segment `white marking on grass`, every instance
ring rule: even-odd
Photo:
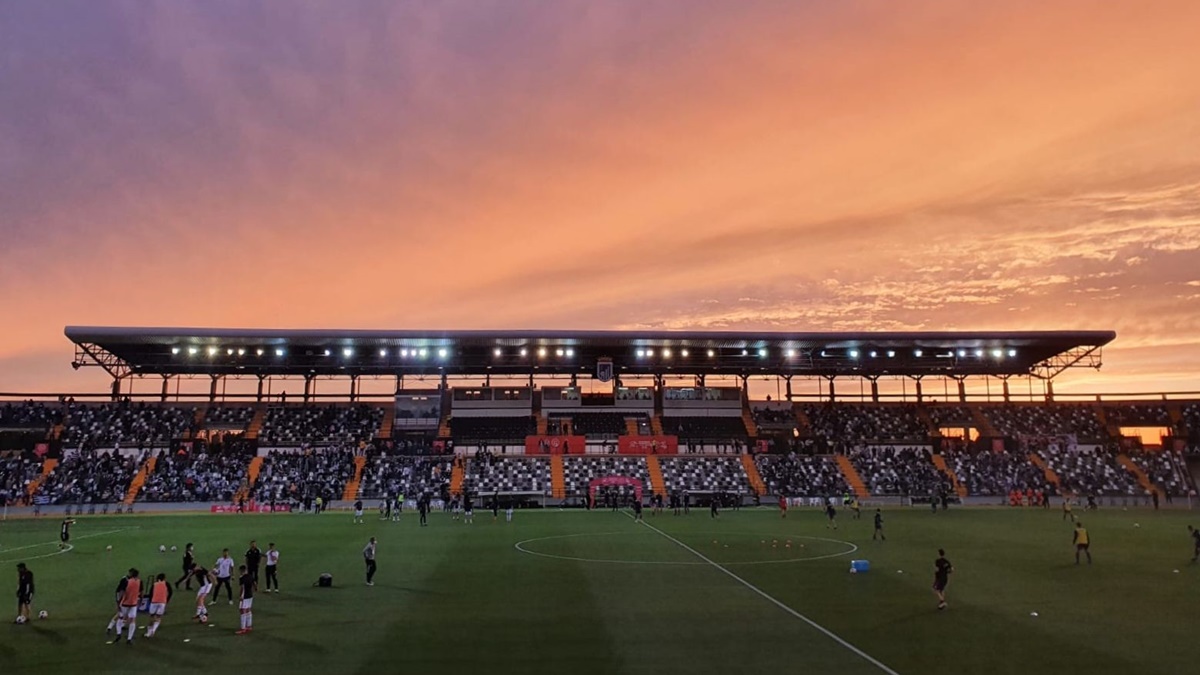
[[[713,561],[698,551],[663,531],[641,520],[641,524],[676,544],[759,595],[794,617],[812,627],[889,675],[899,675],[897,672],[806,616],[800,613],[734,573],[723,566]]]
[[[708,564],[704,562],[607,559],[584,558],[546,553],[526,548],[526,544],[542,541],[582,537],[596,537],[631,534],[628,532],[604,532],[600,533],[581,533],[543,537],[524,540],[516,543],[513,547],[520,552],[541,557],[578,562],[584,562],[610,564],[700,566]],[[788,535],[795,539],[802,539],[842,544],[851,547],[845,551],[818,556],[769,560],[731,562],[723,563],[729,565],[754,565],[785,564],[820,560],[850,555],[857,551],[858,547],[854,543],[833,539],[792,535]]]
[[[64,548],[51,553],[34,556],[24,556],[19,558],[3,559],[0,563],[13,562],[19,560],[32,560],[41,559],[63,554],[70,551],[75,547],[71,543]],[[127,527],[114,530],[84,535],[76,537],[74,539],[82,539],[91,538],[109,535],[137,528],[133,527]],[[7,554],[11,552],[58,544],[59,542],[52,541],[42,543],[34,544],[8,549],[4,549],[3,553]]]

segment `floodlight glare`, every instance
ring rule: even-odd
[[[228,348],[227,351],[227,355],[228,355],[232,356],[234,353],[234,349],[232,348]]]
[[[681,356],[685,358],[689,356],[689,350],[685,349],[684,349],[682,350],[681,351]]]
[[[858,350],[853,349],[851,350],[850,350],[849,354],[851,358],[858,358],[859,354]]]
[[[217,352],[217,348],[215,347],[209,347],[208,350],[208,355],[211,356],[215,356]]]
[[[380,349],[379,354],[380,357],[386,357],[387,355],[387,350],[385,349]]]
[[[1017,351],[1014,349],[1009,349],[1008,354],[1009,357],[1014,357],[1017,355]]]
[[[993,357],[998,359],[1003,357],[1003,351],[999,349],[996,349],[992,351],[992,355]]]
[[[425,358],[428,354],[428,350],[423,348],[419,350],[419,355],[421,358]]]
[[[281,357],[284,355],[284,351],[282,348],[279,348],[275,349],[275,354],[277,357]]]
[[[670,358],[671,356],[671,350],[668,348],[664,348],[662,352],[662,356],[665,358]]]
[[[542,347],[538,349],[538,357],[542,357],[546,356],[547,351],[545,347]]]
[[[922,357],[923,355],[923,351],[919,349],[918,349],[914,351],[914,356],[918,358]]]
[[[351,357],[353,354],[353,349],[351,348],[344,348],[343,351],[343,356],[346,357]]]
[[[498,357],[502,356],[502,349],[498,347],[494,349],[494,357]]]
[[[329,349],[325,349],[323,353],[325,357],[326,356],[330,356],[331,353]]]
[[[714,350],[710,349],[707,352],[707,356],[711,358],[712,356],[713,358],[715,354]]]
[[[570,348],[566,349],[566,356],[569,357],[573,357],[574,355],[574,350],[573,348]]]
[[[758,354],[760,358],[764,358],[766,357],[768,353],[766,348],[761,348],[758,350]]]
[[[966,354],[965,350],[964,350],[959,349],[957,353],[957,356],[961,358],[966,356]]]
[[[264,353],[264,349],[260,348],[259,347],[256,351],[256,355],[261,357]]]
[[[522,348],[520,351],[520,356],[524,357],[527,356],[527,352],[528,353],[526,348]]]
[[[556,348],[556,356],[560,357],[564,356],[564,351],[562,348],[558,348],[557,350]]]
[[[889,350],[886,352],[887,356],[887,357],[892,358],[895,356],[895,352],[893,350]]]
[[[870,353],[870,357],[873,358],[874,358],[877,356],[877,352],[875,351],[871,351]]]
[[[195,355],[199,352],[198,348],[194,347],[189,347],[188,350],[188,354],[191,355]]]
[[[796,353],[794,349],[788,349],[786,352],[786,357],[791,358],[795,357]]]
[[[178,355],[180,352],[180,348],[178,347],[173,347],[171,351],[172,355]]]
[[[239,348],[236,353],[240,356],[244,356],[245,354],[245,349],[243,348]]]
[[[447,354],[447,350],[444,348],[440,348],[438,351],[438,356],[443,359],[446,358]]]
[[[984,350],[980,349],[976,349],[975,352],[975,356],[979,358],[983,357],[984,353]]]

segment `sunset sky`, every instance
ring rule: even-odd
[[[72,370],[64,325],[364,328],[625,328],[802,330],[1111,329],[1118,332],[1101,371],[1068,375],[1059,391],[1200,391],[1200,1],[1116,1],[696,2],[649,0],[582,2],[0,2],[0,308],[6,328],[0,342],[0,391],[99,390],[104,378]]]

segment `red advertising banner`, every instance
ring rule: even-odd
[[[674,455],[678,453],[678,440],[676,436],[664,435],[660,436],[620,436],[618,440],[618,453],[625,455],[647,455],[651,454],[666,455]]]
[[[586,436],[545,436],[533,435],[526,437],[525,448],[526,455],[586,454]]]
[[[243,512],[250,513],[256,512],[258,513],[279,512],[290,512],[291,508],[290,505],[282,504],[277,504],[273,507],[268,504],[257,504],[247,503]],[[209,508],[211,513],[238,513],[238,505],[213,505]]]

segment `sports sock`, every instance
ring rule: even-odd
[[[116,632],[118,636],[124,631],[125,624],[123,619],[119,619],[116,624]]]
[[[246,620],[247,628],[251,628],[253,623],[252,616],[252,612],[248,612],[246,615]]]
[[[244,613],[240,615],[240,627],[244,630],[247,626],[247,617]]]
[[[136,629],[136,622],[132,620],[129,624],[128,629],[127,639],[132,640],[134,636]]]
[[[109,631],[113,630],[116,624],[116,619],[112,619],[109,623],[106,630]]]

